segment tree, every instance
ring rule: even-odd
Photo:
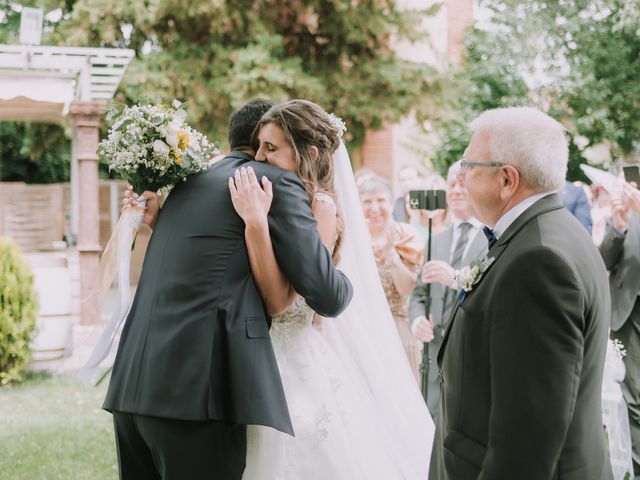
[[[585,180],[577,165],[585,162],[584,149],[603,142],[611,144],[613,160],[627,160],[633,156],[640,139],[640,84],[637,80],[640,74],[640,7],[637,3],[623,0],[569,0],[547,1],[485,0],[480,4],[491,12],[491,19],[486,25],[470,32],[467,38],[467,54],[464,65],[455,72],[455,88],[463,93],[457,106],[455,119],[440,124],[443,143],[436,154],[437,166],[444,168],[460,157],[466,143],[460,138],[469,135],[463,128],[470,119],[487,108],[518,105],[536,106],[563,122],[568,130],[570,142],[570,160],[568,178]]]
[[[398,10],[393,0],[354,1],[350,0],[216,0],[194,0],[186,4],[177,0],[165,0],[121,2],[117,1],[77,0],[71,18],[59,31],[59,38],[70,44],[97,46],[123,46],[136,50],[136,58],[129,69],[118,97],[120,101],[133,102],[145,95],[166,103],[175,97],[189,102],[190,122],[219,142],[226,140],[226,120],[233,109],[252,97],[261,96],[279,101],[300,96],[311,99],[344,119],[348,126],[348,139],[357,142],[363,139],[365,128],[377,128],[387,121],[394,121],[426,101],[432,87],[429,81],[430,68],[400,59],[389,44],[398,39],[417,40],[426,34],[419,29],[421,19],[436,10]]]
[[[47,15],[43,43],[72,46],[127,47],[137,52],[115,97],[117,101],[131,104],[143,99],[166,103],[176,98],[189,102],[189,122],[213,139],[225,145],[227,120],[231,111],[252,97],[261,96],[278,101],[298,97],[311,99],[345,120],[348,126],[347,139],[354,145],[363,140],[365,129],[381,127],[387,121],[395,121],[412,110],[422,119],[432,114],[433,99],[429,98],[437,87],[432,80],[434,71],[428,66],[402,60],[390,45],[397,40],[419,40],[427,34],[418,27],[425,16],[436,12],[437,6],[420,10],[399,10],[393,0],[193,0],[189,2],[178,0],[28,0],[20,3],[42,7],[58,15]],[[14,42],[17,38],[19,7],[11,0],[0,0],[1,42]]]
[[[70,177],[70,141],[60,125],[4,122],[0,122],[0,181],[25,181],[29,183],[55,183],[68,181]]]
[[[0,122],[0,181],[25,181],[29,183],[53,183],[69,181],[70,173],[70,138],[62,125],[30,123]],[[9,0],[0,0],[0,43],[12,44],[18,43],[19,37],[20,13],[22,6],[41,7],[48,11],[59,9],[61,15],[52,15],[44,18],[43,37],[46,44],[59,22],[72,7],[73,1],[43,0],[24,0],[19,3]]]

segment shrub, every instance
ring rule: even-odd
[[[34,287],[33,275],[30,267],[22,256],[18,247],[11,239],[0,237],[0,386],[21,379],[23,369],[30,359],[30,341],[34,331],[37,313],[37,297]]]

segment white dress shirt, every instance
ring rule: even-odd
[[[536,202],[540,199],[557,192],[553,191],[551,192],[546,192],[530,196],[514,206],[503,215],[498,221],[493,229],[493,233],[498,240],[500,237],[517,218]]]

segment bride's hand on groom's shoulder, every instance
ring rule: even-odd
[[[229,178],[229,188],[234,209],[247,225],[257,225],[266,222],[268,213],[273,199],[273,186],[266,176],[262,176],[261,183],[258,180],[252,167],[243,167],[235,171],[234,176]]]
[[[131,186],[130,186],[123,192],[122,207],[122,211],[130,207],[140,208],[144,210],[143,223],[147,225],[152,229],[153,229],[160,210],[160,203],[158,195],[154,192],[150,191],[145,191],[139,195],[132,190]],[[138,202],[141,200],[146,200],[146,206],[140,206]]]

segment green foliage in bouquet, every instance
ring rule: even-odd
[[[0,382],[0,386],[15,381],[21,380],[23,369],[30,359],[31,353],[29,345],[35,326],[38,307],[32,272],[27,262],[21,255],[18,246],[10,239],[0,236]]]
[[[155,191],[167,191],[191,174],[197,173],[208,168],[211,158],[218,153],[216,146],[208,141],[206,137],[189,126],[185,121],[187,113],[182,103],[174,99],[171,106],[142,103],[130,107],[119,105],[113,105],[106,118],[111,124],[107,138],[99,143],[98,153],[107,163],[110,171],[115,171],[128,181],[135,191],[141,193],[146,190]]]

